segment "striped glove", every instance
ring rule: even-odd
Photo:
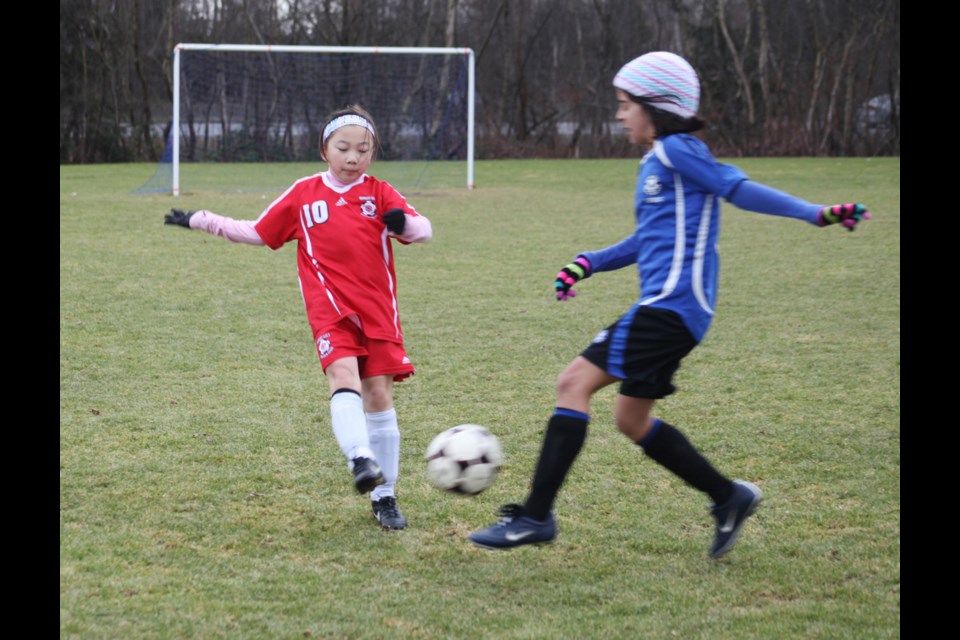
[[[559,301],[565,301],[576,296],[576,292],[571,288],[575,283],[591,275],[591,266],[589,262],[585,257],[580,255],[572,262],[563,267],[558,273],[554,283],[556,299]]]
[[[855,203],[849,203],[847,204],[835,205],[822,208],[817,216],[817,224],[821,227],[839,223],[850,231],[853,231],[858,223],[862,220],[871,219],[871,214],[863,204]]]

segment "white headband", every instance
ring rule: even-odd
[[[372,124],[362,116],[354,114],[347,114],[335,118],[324,128],[322,142],[325,143],[332,134],[338,129],[343,127],[352,125],[361,126],[367,129],[374,137],[376,134]]]

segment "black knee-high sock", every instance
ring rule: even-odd
[[[717,471],[703,455],[699,453],[680,431],[664,421],[657,419],[650,433],[637,444],[643,448],[647,456],[663,466],[695,488],[710,495],[715,504],[724,504],[734,492],[732,482]]]
[[[561,408],[557,408],[548,423],[533,480],[532,490],[524,506],[527,515],[537,520],[543,520],[547,518],[557,494],[563,483],[567,474],[586,439],[589,416],[579,412]]]

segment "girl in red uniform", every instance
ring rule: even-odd
[[[398,310],[392,239],[405,244],[428,241],[433,235],[429,220],[419,214],[391,185],[364,173],[376,155],[378,138],[373,120],[365,110],[355,105],[328,115],[321,139],[321,156],[328,164],[327,171],[298,180],[264,210],[257,220],[236,220],[205,210],[186,212],[173,209],[164,222],[221,236],[231,241],[277,248],[296,240],[299,282],[316,347],[331,390],[330,409],[333,432],[354,476],[354,484],[359,493],[371,492],[373,514],[384,529],[404,529],[407,522],[397,507],[394,489],[399,470],[399,431],[393,401],[393,384],[415,373],[405,352]]]

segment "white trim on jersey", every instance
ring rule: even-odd
[[[711,214],[714,198],[714,194],[709,194],[705,199],[703,208],[701,212],[701,219],[697,235],[692,268],[692,282],[694,295],[701,307],[711,315],[715,313],[709,304],[704,289],[703,269],[705,261],[706,245],[710,230]]]
[[[402,336],[399,325],[399,314],[395,284],[389,269],[390,264],[389,243],[390,243],[388,231],[385,227],[381,233],[381,245],[385,271],[388,281],[391,294],[391,306],[393,313],[393,324],[396,337],[400,338]]]
[[[678,173],[674,172],[674,177],[676,197],[676,219],[674,248],[670,271],[658,295],[640,301],[641,305],[650,304],[668,296],[674,291],[682,273],[685,254],[685,236],[686,210],[682,178]],[[658,157],[666,155],[658,152]],[[663,164],[669,164],[665,159]]]
[[[306,218],[307,213],[302,207],[298,212],[298,219],[303,232],[307,255],[309,255],[315,267],[317,267],[316,262],[313,258],[313,252],[312,241],[308,232],[308,226]]]
[[[682,177],[676,170],[664,149],[662,142],[655,140],[652,151],[665,166],[673,171],[676,199],[676,232],[673,257],[669,274],[659,294],[651,298],[641,300],[640,304],[650,304],[669,296],[674,290],[681,276],[686,251],[685,247],[686,203]],[[712,207],[715,195],[709,193],[705,200],[698,229],[692,264],[691,283],[694,295],[701,308],[712,316],[715,312],[709,305],[704,288],[703,272],[706,252],[706,244],[709,237]]]
[[[322,286],[325,293],[328,299],[338,314],[343,315],[332,293],[326,285],[324,277],[320,268],[319,264],[314,255],[312,242],[308,230],[307,222],[305,217],[307,214],[302,208],[298,213],[298,218],[303,231],[305,246],[305,250],[310,259],[313,266],[313,270]],[[301,294],[304,298],[302,287],[301,282]]]
[[[340,186],[333,182],[336,176],[331,176],[329,171],[316,174],[321,176],[323,183],[331,190],[341,195],[353,188],[353,187],[363,183],[367,177],[366,173],[362,174],[357,180],[349,184]]]
[[[667,167],[672,170],[675,168],[664,150],[663,142],[659,140],[655,140],[653,144],[652,151],[660,160]]]

